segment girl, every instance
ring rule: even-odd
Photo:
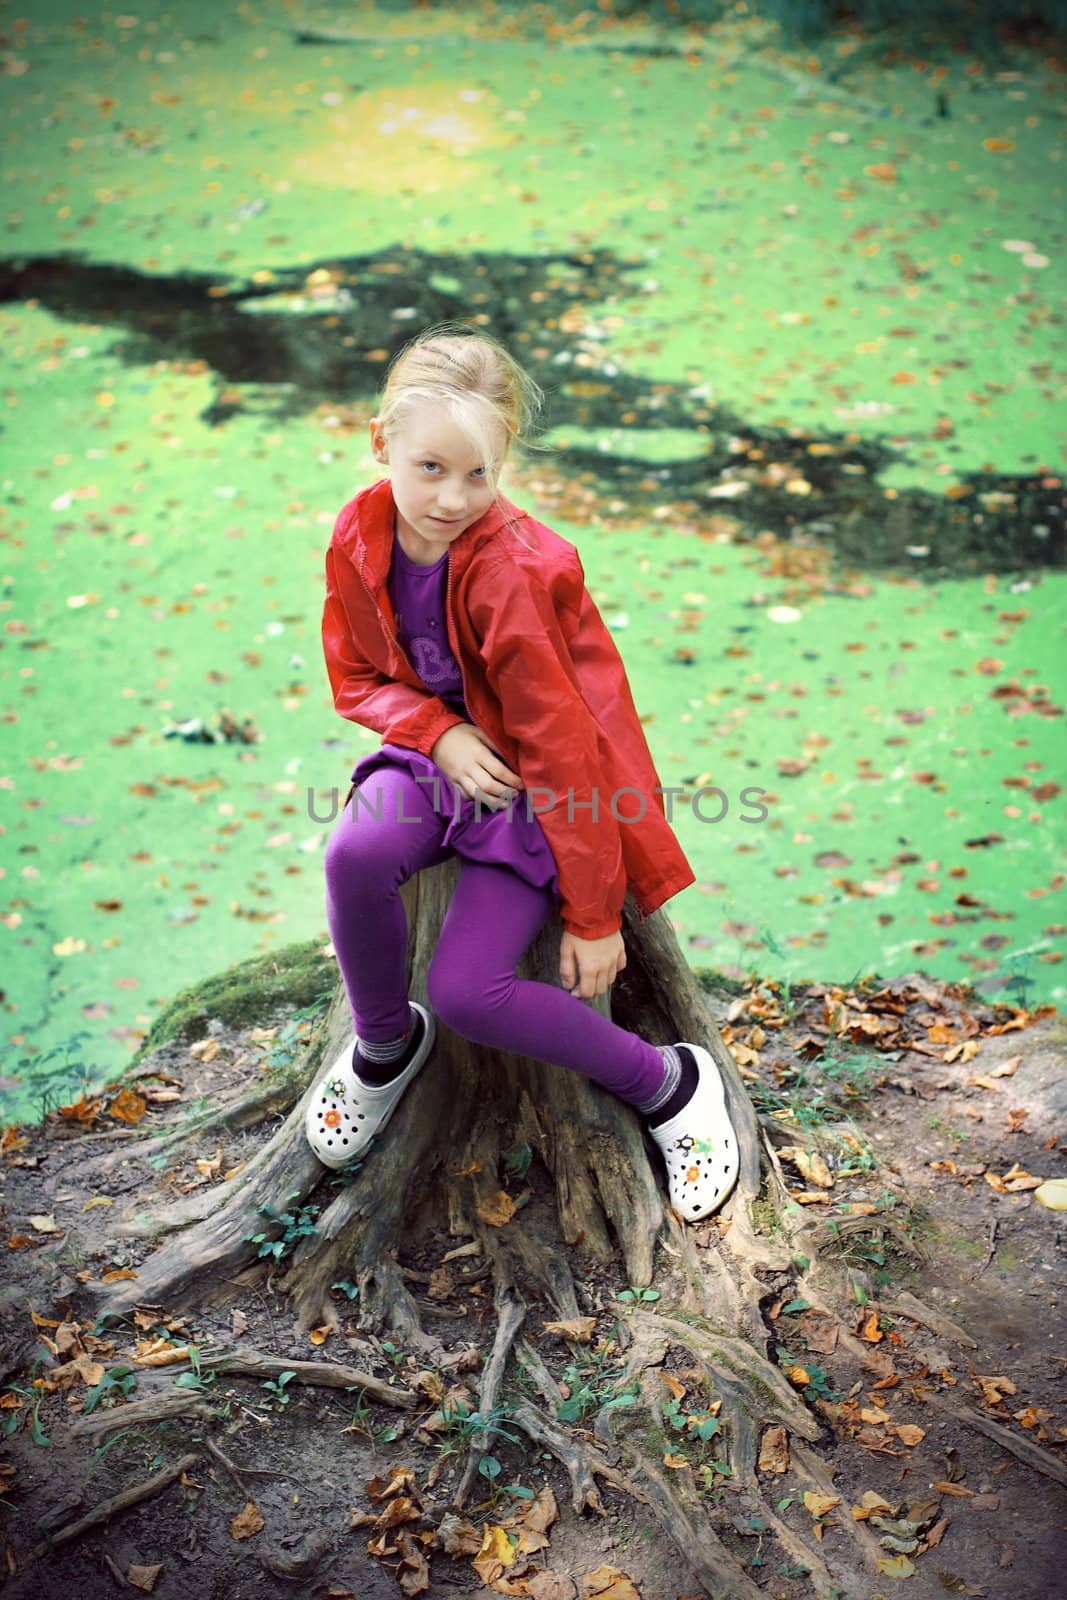
[[[322,642],[337,711],[383,735],[382,747],[356,763],[349,798],[326,849],[327,915],[357,1035],[317,1083],[306,1116],[307,1139],[323,1164],[339,1169],[366,1150],[433,1049],[436,1016],[464,1037],[582,1072],[638,1108],[666,1159],[672,1205],[687,1221],[705,1217],[721,1204],[737,1178],[738,1154],[718,1071],[709,1052],[697,1043],[654,1046],[581,1003],[604,992],[625,964],[620,911],[628,888],[643,918],[695,879],[665,816],[656,773],[618,651],[588,591],[576,548],[500,495],[496,482],[513,438],[524,439],[543,393],[501,344],[475,327],[445,323],[423,331],[393,358],[370,433],[374,458],[389,472],[341,508],[327,553]],[[427,977],[428,1011],[406,993],[407,924],[399,889],[412,874],[457,854],[463,862]],[[562,919],[560,987],[516,978],[516,964],[554,908]]]

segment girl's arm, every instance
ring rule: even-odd
[[[341,595],[343,557],[331,545],[326,554],[326,594],[322,624],[323,649],[337,713],[381,734],[385,741],[414,749],[428,756],[434,744],[447,729],[466,720],[430,691],[395,680],[374,666],[362,651],[350,627]]]

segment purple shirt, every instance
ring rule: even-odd
[[[434,762],[417,750],[387,743],[358,761],[351,778],[356,786],[373,771],[385,765],[403,765],[415,776],[440,780],[419,785],[439,816],[448,822],[442,842],[468,858],[505,865],[536,887],[550,886],[558,897],[558,879],[555,859],[536,813],[528,816],[525,790],[517,795],[510,807],[496,812],[484,808],[476,815],[475,801],[455,789]],[[392,559],[387,584],[402,647],[423,684],[466,720],[473,723],[464,699],[461,669],[449,645],[446,618],[448,551],[430,567],[417,564],[407,556],[394,535]]]

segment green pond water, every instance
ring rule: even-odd
[[[504,12],[455,13],[452,36],[431,37],[443,14],[181,4],[149,17],[53,3],[8,35],[4,162],[7,258],[26,277],[0,313],[5,361],[1,534],[3,1119],[24,1120],[121,1070],[167,996],[230,961],[323,933],[321,853],[330,793],[378,738],[333,713],[319,643],[323,554],[337,507],[378,473],[366,444],[372,392],[336,394],[299,364],[301,326],[322,341],[338,308],[315,281],[268,304],[272,277],[350,257],[410,252],[412,281],[389,272],[366,317],[398,343],[428,299],[425,258],[484,263],[483,312],[520,355],[538,341],[536,305],[511,306],[514,259],[611,251],[632,266],[553,331],[559,386],[608,375],[699,394],[759,429],[799,427],[886,444],[894,454],[882,488],[951,491],[969,471],[1055,476],[1063,464],[1063,127],[1039,57],[969,75],[967,59],[857,71],[848,88],[797,87],[798,63],[738,27],[704,35],[680,56],[607,49],[649,34],[575,35],[551,48]],[[550,454],[519,462],[504,491],[579,547],[589,584],[624,656],[663,785],[722,792],[674,807],[674,824],[699,880],[666,908],[694,965],[845,981],[920,969],[1014,996],[1063,1001],[1062,571],[1029,566],[965,576],[872,568],[837,581],[800,582],[713,521],[646,494],[630,518],[607,477],[553,502],[537,485],[567,478],[567,445],[655,464],[700,459],[700,435],[647,417],[553,425]],[[289,388],[227,372],[184,342],[191,313],[163,291],[188,273],[265,289],[258,311],[290,318]],[[62,257],[68,273],[106,264],[135,268],[140,319],[132,331],[119,303],[58,302],[48,283]],[[212,726],[224,708],[259,731],[257,743],[188,743],[163,731],[191,718]],[[359,41],[299,44],[293,29],[340,18]],[[460,278],[439,265],[434,290],[444,306]],[[936,117],[934,84],[950,92],[951,117]]]

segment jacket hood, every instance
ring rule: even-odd
[[[334,527],[333,540],[357,566],[372,590],[384,582],[390,567],[395,526],[396,507],[390,478],[382,477],[358,493],[341,508]],[[515,526],[528,518],[528,513],[502,495],[449,546],[453,570],[461,570],[475,551],[496,537],[503,529]]]

